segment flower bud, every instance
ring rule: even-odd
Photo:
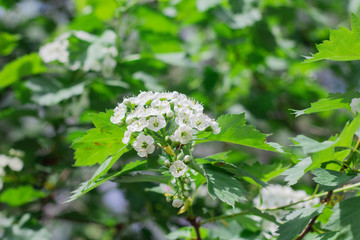
[[[186,164],[190,163],[192,158],[191,157],[190,155],[185,155],[184,160],[184,161]]]
[[[183,201],[180,199],[174,199],[172,203],[172,206],[175,208],[179,208],[183,205]]]
[[[171,118],[175,115],[174,114],[173,111],[169,111],[167,112],[166,113],[166,117]]]
[[[184,197],[187,198],[188,198],[190,194],[189,193],[188,191],[185,191],[183,194]]]
[[[173,196],[167,196],[166,199],[167,202],[171,202],[173,200]]]
[[[190,183],[190,179],[189,178],[185,178],[184,181],[187,185],[188,184]]]
[[[168,169],[171,165],[171,162],[169,160],[166,160],[165,159],[164,164]]]

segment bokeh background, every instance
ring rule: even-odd
[[[0,0],[0,100],[0,163],[12,159],[22,160],[16,167],[3,167],[4,171],[1,175],[0,206],[0,236],[4,239],[52,239],[56,240],[75,239],[170,239],[169,233],[188,224],[154,189],[158,183],[122,183],[110,182],[102,185],[74,202],[63,203],[80,183],[90,178],[96,167],[74,168],[73,151],[70,147],[72,141],[85,133],[92,125],[88,114],[114,108],[123,97],[145,91],[178,91],[202,102],[207,113],[215,118],[226,113],[246,113],[246,119],[259,130],[270,135],[268,139],[287,147],[292,147],[289,138],[301,134],[318,139],[326,139],[341,129],[349,115],[329,112],[296,118],[290,109],[302,109],[331,92],[342,92],[359,88],[359,68],[356,62],[323,62],[304,64],[304,57],[316,52],[315,44],[329,38],[329,30],[343,26],[350,27],[350,12],[358,14],[360,10],[360,0],[320,0],[316,1],[290,0],[111,0]],[[238,147],[231,154],[232,161],[261,179],[275,183],[283,183],[278,175],[293,164],[293,157]],[[266,239],[262,227],[253,219],[243,216],[230,226],[237,231],[231,231],[225,226],[213,226],[219,233],[218,239]],[[211,199],[205,190],[199,194],[195,207],[199,215],[207,216],[225,213],[229,207]],[[203,156],[235,147],[224,144],[207,144],[196,149],[196,155]],[[129,152],[117,163],[116,170],[126,163],[137,159],[135,152]],[[311,193],[312,183],[305,178],[294,187]],[[259,190],[248,183],[247,188],[255,196]]]

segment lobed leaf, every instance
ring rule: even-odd
[[[293,110],[294,113],[296,117],[306,114],[316,113],[320,112],[333,110],[338,109],[346,109],[350,111],[351,112],[350,104],[353,98],[360,98],[360,94],[359,92],[349,91],[351,92],[341,93],[329,93],[329,95],[325,98],[323,98],[318,101],[314,103],[311,103],[311,107],[301,110]]]
[[[102,163],[110,156],[117,153],[121,149],[122,154],[126,152],[126,145],[122,143],[122,139],[124,135],[125,131],[125,126],[119,126],[114,124],[110,122],[110,118],[112,114],[112,111],[108,111],[105,113],[101,113],[92,115],[92,120],[96,128],[88,130],[84,136],[74,141],[71,147],[75,150],[75,157],[76,161],[75,166],[82,166],[93,165],[97,163]]]
[[[325,225],[325,229],[336,232],[336,233],[320,238],[320,239],[325,240],[333,239],[334,235],[339,238],[334,239],[349,240],[360,239],[360,223],[359,219],[360,211],[360,197],[355,197],[342,201],[336,205],[333,209],[333,213],[329,220],[329,222]]]
[[[284,224],[280,225],[277,231],[279,235],[278,240],[287,240],[294,239],[297,235],[301,233],[303,229],[304,229],[311,219],[318,215],[322,213],[322,212],[326,205],[322,205],[316,208],[307,208],[301,209],[294,211],[287,215],[285,219],[286,221]]]
[[[208,191],[211,197],[215,199],[217,198],[222,201],[228,204],[234,208],[236,202],[247,199],[243,196],[246,196],[247,192],[239,181],[231,176],[230,174],[223,170],[219,168],[209,164],[205,164],[203,167],[204,173],[207,180],[208,187]]]
[[[314,181],[322,186],[324,190],[329,191],[327,190],[332,190],[336,188],[340,185],[345,183],[355,177],[357,175],[347,175],[346,173],[342,172],[325,169],[321,168],[317,168],[312,171],[312,172],[315,176],[313,179]]]
[[[360,17],[354,14],[352,14],[351,26],[352,30],[344,27],[340,27],[339,30],[330,30],[330,39],[316,46],[319,52],[308,58],[304,62],[308,63],[326,59],[336,61],[343,61],[360,60]]]
[[[205,141],[217,141],[237,144],[275,152],[281,152],[277,148],[266,142],[266,135],[257,130],[252,126],[246,124],[245,115],[244,113],[240,114],[230,114],[224,115],[218,118],[217,122],[218,122],[221,129],[220,133],[216,135],[215,134],[211,134],[207,136]]]

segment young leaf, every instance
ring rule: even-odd
[[[309,63],[325,59],[329,60],[338,61],[343,61],[360,60],[360,18],[356,15],[352,13],[351,27],[352,31],[344,27],[340,27],[339,30],[330,30],[330,40],[326,40],[322,43],[317,46],[318,52],[312,56],[307,58],[305,62]]]
[[[298,145],[297,146],[301,147],[304,153],[307,154],[317,152],[328,148],[332,146],[336,141],[327,141],[321,142],[321,143],[308,137],[301,135],[299,135],[294,138],[292,138],[293,142],[294,142]]]
[[[230,114],[224,115],[218,118],[217,122],[221,128],[221,132],[217,135],[213,134],[208,135],[205,141],[216,141],[232,143],[238,144],[242,145],[256,148],[271,151],[278,152],[277,148],[266,142],[266,135],[257,130],[252,126],[246,124],[245,115],[244,113],[241,114]]]
[[[325,205],[321,205],[320,207],[314,208],[307,208],[301,209],[294,211],[287,215],[285,219],[286,221],[284,224],[280,225],[277,231],[279,234],[278,240],[287,240],[294,239],[297,235],[301,233],[303,229],[304,229],[311,219],[318,215],[322,213],[322,212],[325,207]]]
[[[299,163],[291,168],[288,169],[281,174],[282,175],[286,176],[284,180],[288,182],[288,185],[293,185],[306,173],[306,169],[312,164],[312,161],[310,157],[307,157],[299,162]]]
[[[316,177],[313,178],[314,181],[322,186],[324,190],[329,191],[327,190],[332,190],[336,188],[341,184],[342,184],[350,180],[356,176],[354,175],[347,175],[346,173],[342,172],[334,171],[320,168],[316,168],[312,172]]]
[[[208,186],[208,191],[211,197],[215,199],[217,198],[222,201],[228,204],[234,208],[236,202],[247,199],[243,196],[246,196],[246,191],[243,187],[239,181],[234,178],[227,172],[209,164],[205,164],[203,167]]]
[[[81,183],[80,187],[72,192],[72,194],[66,202],[68,202],[72,201],[76,199],[95,188],[105,182],[115,177],[120,176],[121,176],[130,172],[138,171],[146,169],[146,165],[147,161],[145,160],[143,161],[139,161],[131,162],[124,166],[122,170],[108,176],[101,177],[101,176],[105,169],[109,168],[110,164],[106,165],[107,160],[103,165],[101,165],[94,175],[93,178],[85,182]],[[112,162],[111,158],[108,158],[109,162]]]
[[[338,236],[342,238],[337,238],[335,239],[348,240],[360,239],[360,223],[359,219],[360,211],[360,197],[355,197],[339,202],[333,209],[333,213],[330,219],[325,228],[331,231],[338,232]],[[330,238],[320,238],[323,239],[332,239]]]
[[[93,165],[97,163],[102,163],[110,156],[117,153],[120,149],[124,149],[126,145],[122,143],[122,139],[125,131],[125,127],[121,127],[110,122],[110,116],[112,115],[112,111],[108,111],[105,113],[101,113],[92,115],[92,120],[96,128],[91,129],[87,131],[86,135],[81,138],[74,141],[71,147],[75,150],[75,157],[76,161],[75,166],[80,166]]]
[[[15,207],[23,205],[38,199],[41,198],[46,197],[44,196],[48,195],[43,192],[36,190],[31,186],[29,185],[25,185],[27,186],[22,186],[15,188],[10,188],[3,191],[0,196],[0,202],[6,203],[11,206]]]
[[[46,70],[45,66],[42,63],[42,61],[39,55],[35,53],[31,53],[33,54],[25,55],[11,62],[4,66],[4,67],[0,72],[0,89],[8,86],[19,80],[23,77],[27,76],[34,75],[45,72]]]
[[[293,110],[296,117],[306,114],[316,113],[320,112],[333,110],[338,109],[346,109],[350,111],[351,112],[350,104],[353,98],[360,98],[360,93],[351,91],[350,92],[342,93],[331,93],[325,98],[323,98],[318,101],[314,103],[311,103],[311,107],[306,109],[300,110]]]

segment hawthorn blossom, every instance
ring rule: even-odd
[[[161,115],[159,116],[154,116],[149,118],[149,123],[147,127],[149,129],[156,132],[165,127],[166,126],[166,122],[164,117]]]
[[[133,144],[134,149],[136,150],[138,155],[141,157],[145,157],[149,154],[153,153],[155,149],[154,143],[154,139],[150,136],[145,135],[141,133],[140,133],[138,137],[136,139]]]
[[[184,124],[182,125],[179,126],[179,127],[170,138],[173,142],[180,142],[181,144],[185,144],[189,143],[189,142],[192,138],[193,129],[190,127]]]
[[[182,176],[187,172],[188,168],[188,166],[181,161],[180,160],[176,160],[170,167],[169,170],[172,175],[176,178],[178,178]]]

